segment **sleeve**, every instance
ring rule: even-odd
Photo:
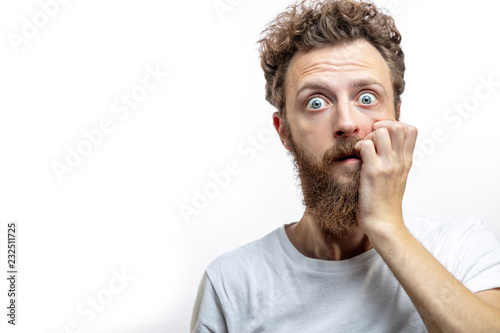
[[[468,289],[475,293],[481,291],[500,287],[500,241],[490,228],[481,221],[473,218],[456,230],[454,240],[455,248],[459,255],[453,266],[457,277]]]
[[[191,333],[227,333],[228,331],[221,303],[213,285],[207,273],[205,272],[200,283],[192,314],[191,325]]]

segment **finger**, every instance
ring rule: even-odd
[[[355,150],[357,154],[361,159],[363,163],[363,165],[370,165],[374,163],[376,163],[377,159],[377,154],[376,154],[374,142],[371,140],[361,140],[357,142],[355,146]]]
[[[406,124],[398,121],[380,121],[373,124],[374,129],[379,129],[384,127],[388,129],[390,137],[392,148],[398,159],[403,160],[403,155],[405,136],[405,128]]]
[[[409,170],[412,164],[413,157],[413,153],[415,148],[418,132],[417,128],[413,126],[408,125],[406,126],[405,127],[405,131],[404,154],[404,159],[405,167],[408,171]]]
[[[367,140],[372,140],[373,138],[373,132],[370,132],[370,133],[366,135],[364,139]]]
[[[373,125],[373,130],[376,130],[382,127],[389,127],[392,123],[396,122],[393,120],[379,120],[381,121],[376,121]]]
[[[385,163],[392,162],[393,156],[393,151],[389,131],[386,127],[382,127],[373,132],[373,140],[377,154],[382,160]]]

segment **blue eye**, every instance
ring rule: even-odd
[[[373,94],[369,93],[362,93],[364,94],[360,95],[357,101],[358,101],[358,103],[365,105],[369,105],[373,104],[376,100],[376,98]]]
[[[319,97],[315,97],[308,102],[307,107],[311,108],[315,110],[321,109],[321,108],[325,107],[327,103],[324,99]]]

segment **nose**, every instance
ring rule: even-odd
[[[346,137],[359,134],[359,120],[358,122],[356,111],[353,105],[349,101],[341,102],[339,101],[336,112],[334,112],[335,116],[334,123],[334,135],[337,137]]]

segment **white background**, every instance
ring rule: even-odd
[[[0,332],[66,332],[64,327],[74,325],[78,328],[67,332],[187,332],[197,287],[205,267],[219,255],[265,235],[285,223],[299,220],[303,210],[291,164],[272,127],[273,108],[264,100],[264,79],[260,67],[256,42],[263,27],[291,2],[287,0],[221,0],[227,11],[217,12],[213,0],[177,1],[134,0],[94,1],[68,1],[37,32],[15,48],[11,41],[13,34],[21,36],[26,17],[31,23],[42,9],[36,0],[1,2],[0,123],[0,243],[3,272],[7,272],[5,237],[8,221],[18,221],[18,326],[6,325],[7,286],[5,277],[0,284]],[[404,208],[423,215],[451,220],[479,217],[500,235],[499,166],[500,85],[493,87],[488,97],[473,100],[477,88],[484,94],[488,92],[479,78],[500,82],[498,35],[498,3],[485,0],[468,1],[390,0],[376,2],[392,11],[403,36],[407,73],[401,120],[419,128],[420,162],[410,174],[404,204]],[[94,129],[107,117],[115,125],[79,164],[59,180],[51,164],[65,162],[68,146],[75,149],[85,138],[81,131]],[[192,206],[196,193],[212,181],[209,172],[218,173],[234,160],[241,171],[188,221],[180,214],[180,204]],[[126,118],[113,111],[113,102],[142,84],[148,66],[169,74]],[[93,296],[105,303],[93,318],[78,313]],[[107,292],[110,283],[118,289],[113,273],[123,271],[134,278],[116,293]],[[452,121],[444,117],[448,109],[465,104],[474,110]],[[428,140],[438,128],[447,139],[431,145]],[[255,149],[250,144],[260,135]]]

